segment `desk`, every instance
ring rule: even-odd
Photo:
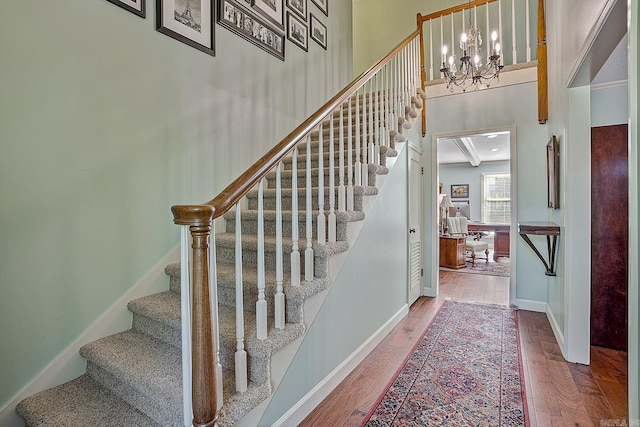
[[[493,255],[494,261],[501,257],[510,257],[510,225],[505,225],[476,223],[468,222],[468,229],[470,233],[479,232],[494,232],[494,253]]]
[[[440,257],[439,264],[441,267],[445,267],[453,269],[457,269],[466,268],[466,238],[459,236],[445,236],[441,235],[439,240],[440,250]]]

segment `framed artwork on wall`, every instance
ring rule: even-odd
[[[283,12],[283,0],[251,0],[251,6],[261,14],[262,16],[266,18],[282,30],[284,29]]]
[[[551,138],[546,147],[547,180],[548,208],[555,209],[559,209],[559,143],[556,136],[552,134]]]
[[[306,24],[302,21],[295,15],[288,11],[287,16],[287,38],[292,42],[302,48],[303,50],[308,51],[308,33]]]
[[[307,18],[307,0],[286,0],[286,4],[288,8],[295,12],[301,18],[306,22]]]
[[[465,199],[469,198],[469,184],[454,184],[452,185],[451,186],[451,198],[454,199]]]
[[[223,27],[227,29],[278,58],[284,61],[284,35],[264,18],[257,14],[241,6],[237,0],[219,0],[218,5],[218,23]]]
[[[327,29],[325,25],[321,22],[312,14],[310,14],[310,37],[326,50],[327,48]]]
[[[215,55],[214,33],[215,11],[213,0],[157,0],[156,9],[156,29],[160,32],[199,50],[213,56]]]
[[[141,17],[144,18],[146,17],[146,0],[108,0],[108,1]]]
[[[312,0],[315,5],[327,16],[328,16],[328,0]]]

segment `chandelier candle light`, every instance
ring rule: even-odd
[[[469,29],[461,34],[460,43],[460,47],[463,52],[458,70],[455,61],[455,55],[452,55],[447,58],[448,48],[444,44],[442,48],[442,67],[439,72],[443,73],[443,78],[448,89],[453,92],[455,86],[460,87],[464,93],[471,85],[477,91],[484,83],[488,89],[492,80],[499,78],[499,72],[504,67],[500,63],[500,44],[497,40],[497,34],[494,30],[491,35],[492,43],[491,53],[487,58],[487,63],[483,66],[482,59],[482,51],[480,47],[482,44],[482,38],[479,30],[471,26],[471,8],[469,5]]]

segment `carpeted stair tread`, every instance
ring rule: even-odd
[[[112,375],[127,386],[132,388],[143,395],[154,398],[158,405],[171,408],[181,408],[182,402],[182,373],[181,366],[182,362],[180,350],[164,342],[133,330],[129,330],[124,332],[112,335],[87,344],[80,349],[80,354],[90,362]]]
[[[378,191],[377,187],[373,186],[354,186],[354,195],[376,195]],[[273,188],[263,189],[263,198],[276,198],[276,190]],[[302,187],[298,189],[299,200],[298,201],[300,207],[304,206],[305,200],[304,196],[306,193],[306,188]],[[253,199],[258,197],[258,189],[252,189],[247,194],[247,198]],[[281,191],[283,197],[291,197],[292,192],[292,188],[282,188]],[[317,197],[318,187],[312,187],[313,198]],[[327,198],[329,192],[328,188],[325,188],[325,198]]]
[[[98,383],[85,374],[71,381],[29,397],[18,404],[16,411],[25,421],[27,427],[75,426],[90,426],[113,427],[131,426],[162,427],[153,420],[140,412],[120,398],[101,387]]]

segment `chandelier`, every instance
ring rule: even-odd
[[[463,54],[460,60],[460,64],[459,69],[456,65],[455,60],[455,55],[447,57],[448,48],[444,44],[442,48],[442,67],[439,71],[444,74],[444,79],[447,89],[453,92],[455,86],[460,87],[464,93],[468,88],[473,86],[476,91],[484,84],[488,87],[493,80],[499,78],[499,72],[504,67],[500,63],[500,44],[497,40],[497,33],[493,31],[491,37],[492,44],[491,49],[491,53],[487,58],[486,65],[482,61],[482,38],[479,30],[471,26],[471,8],[469,0],[469,29],[461,34],[460,43],[460,48]]]

